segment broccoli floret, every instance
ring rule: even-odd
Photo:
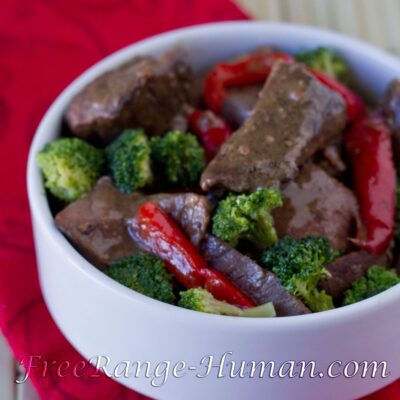
[[[167,271],[163,261],[154,255],[143,253],[138,253],[131,256],[121,258],[114,261],[105,273],[110,277],[120,283],[129,288],[152,298],[171,304],[175,302],[175,296],[173,292],[172,275]]]
[[[250,242],[258,248],[264,249],[276,243],[277,241],[277,235],[274,226],[274,222],[270,212],[274,208],[282,206],[282,201],[280,193],[275,190],[269,189],[260,189],[248,195],[237,195],[231,194],[225,199],[219,202],[213,217],[212,233],[216,236],[230,244],[232,247],[236,247],[241,239]]]
[[[296,55],[296,60],[306,65],[311,68],[327,74],[336,79],[345,83],[347,79],[349,73],[349,69],[347,65],[344,60],[336,55],[331,51],[326,48],[317,48],[317,49],[300,53]]]
[[[332,298],[317,287],[322,278],[330,276],[324,265],[335,259],[340,253],[331,248],[327,239],[324,237],[315,237],[307,237],[300,240],[296,240],[288,237],[283,238],[274,246],[262,254],[262,261],[263,265],[274,272],[279,278],[284,287],[294,295],[302,299],[307,306],[314,312],[326,310],[334,308]]]
[[[45,187],[57,198],[66,202],[71,202],[76,200],[86,194],[94,185],[103,172],[104,168],[104,155],[103,151],[78,138],[61,138],[46,145],[37,155],[37,163],[43,174]]]
[[[352,287],[345,292],[344,296],[343,305],[349,305],[366,299],[376,295],[400,283],[400,278],[394,270],[389,270],[381,266],[373,266],[369,268],[366,277],[362,277],[353,282]]]
[[[214,298],[213,295],[206,290],[201,288],[193,288],[179,293],[181,297],[178,304],[181,307],[201,312],[222,315],[246,317],[272,317],[276,316],[276,312],[272,303],[268,303],[257,307],[245,309],[240,308]]]
[[[142,188],[153,181],[153,176],[151,168],[150,152],[150,148],[148,140],[143,130],[138,129],[136,130],[126,130],[111,143],[106,149],[106,156],[111,174],[118,188],[125,193],[130,193]]]
[[[157,175],[163,177],[170,183],[182,186],[190,186],[198,183],[201,174],[205,166],[204,151],[195,136],[189,133],[184,133],[180,131],[168,132],[164,137],[153,137],[150,142],[152,159]]]

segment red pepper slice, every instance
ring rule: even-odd
[[[147,202],[140,207],[135,218],[135,235],[138,236],[148,249],[151,252],[165,261],[168,269],[186,288],[201,287],[205,288],[211,292],[216,298],[244,308],[255,307],[254,303],[244,295],[223,275],[217,271],[208,267],[205,261],[191,242],[177,226],[169,215],[164,212],[155,202]]]
[[[252,302],[237,289],[223,274],[216,270],[207,268],[203,270],[203,274],[205,279],[203,288],[212,293],[215,298],[219,300],[223,300],[231,304],[237,305],[244,308],[254,307],[254,303]]]
[[[208,160],[213,158],[221,145],[225,142],[232,133],[232,131],[226,122],[220,117],[215,114],[211,111],[194,110],[189,116],[189,127],[191,132],[195,133],[198,138],[200,139],[205,150],[206,156]]]
[[[365,108],[364,103],[360,96],[359,96],[344,85],[335,79],[330,76],[323,73],[319,71],[313,70],[309,71],[322,83],[333,91],[337,92],[342,97],[345,102],[347,110],[347,116],[348,122],[352,122],[361,117],[365,114]]]
[[[393,160],[390,130],[386,121],[381,115],[375,113],[363,117],[355,122],[345,136],[345,142],[347,151],[352,164],[354,187],[359,203],[365,231],[360,231],[353,243],[371,253],[380,254],[386,250],[392,240],[395,220],[396,186],[396,174]]]
[[[232,87],[244,86],[254,84],[265,81],[270,73],[273,65],[276,61],[281,60],[288,62],[294,61],[292,56],[279,52],[265,51],[250,55],[232,63],[223,63],[216,65],[207,77],[204,86],[204,98],[205,102],[210,109],[217,113],[221,111],[223,101],[225,97],[227,88]]]
[[[208,107],[216,113],[220,113],[226,93],[227,87],[236,87],[259,83],[265,81],[271,72],[272,66],[276,61],[280,60],[293,63],[294,59],[289,55],[278,52],[260,52],[233,63],[224,63],[216,65],[207,77],[204,86],[204,99]],[[362,99],[355,93],[332,77],[319,71],[309,69],[310,72],[322,83],[332,90],[341,95],[346,104],[348,121],[353,122],[358,118],[365,114],[365,107]]]

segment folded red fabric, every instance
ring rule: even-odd
[[[0,327],[18,360],[35,355],[35,363],[68,361],[71,366],[83,360],[57,328],[48,312],[39,287],[25,186],[25,169],[29,146],[36,127],[45,111],[53,100],[70,81],[95,62],[114,51],[139,39],[178,27],[207,22],[248,18],[245,14],[229,0],[40,0],[24,1],[2,0],[0,6],[0,149],[2,193],[0,200]],[[145,397],[127,389],[102,374],[94,374],[94,368],[88,366],[79,380],[71,374],[63,378],[58,377],[55,369],[49,369],[44,376],[43,368],[32,368],[31,378],[40,398],[51,400],[82,399],[86,400],[117,399],[137,400]],[[370,399],[400,399],[400,384],[395,384]]]

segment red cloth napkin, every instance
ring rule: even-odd
[[[28,356],[41,356],[41,361],[68,361],[72,366],[83,359],[65,339],[50,317],[39,288],[25,185],[25,172],[28,150],[32,137],[41,117],[52,101],[70,81],[95,62],[114,51],[137,40],[178,27],[206,22],[247,18],[245,14],[228,0],[33,0],[29,1],[1,0],[0,5],[0,173],[1,180],[0,215],[0,327],[18,360]],[[41,368],[32,369],[32,381],[41,398],[51,400],[83,399],[88,400],[117,399],[136,400],[146,398],[127,389],[103,375],[93,378],[94,369],[86,369],[83,377],[78,379],[71,375],[61,379],[52,368],[43,378]],[[379,395],[371,396],[373,400],[400,399],[400,384],[394,384]]]

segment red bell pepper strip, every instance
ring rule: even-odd
[[[365,114],[365,106],[363,101],[360,96],[359,96],[344,85],[335,79],[328,75],[316,70],[310,70],[311,73],[322,83],[333,91],[341,95],[346,105],[348,122],[352,122],[361,117]]]
[[[243,308],[255,307],[254,303],[244,295],[223,275],[217,271],[208,267],[205,261],[191,242],[177,226],[169,215],[164,212],[155,202],[150,201],[142,205],[137,212],[135,219],[135,234],[144,244],[149,251],[164,260],[170,272],[187,288],[201,287],[206,289],[211,293],[219,300],[223,300]]]
[[[216,113],[220,113],[226,93],[227,87],[236,87],[259,83],[265,81],[268,77],[271,71],[273,63],[279,60],[290,62],[295,60],[289,55],[278,52],[260,52],[233,63],[224,63],[216,65],[207,77],[204,86],[204,99],[208,107]],[[310,71],[319,81],[332,90],[341,95],[346,104],[348,121],[352,122],[365,113],[365,107],[362,99],[355,93],[332,77],[319,71],[310,69]]]
[[[364,230],[359,232],[356,239],[351,240],[358,246],[371,253],[380,254],[386,250],[392,240],[395,220],[396,186],[396,174],[393,160],[390,131],[386,121],[381,115],[374,113],[363,117],[355,122],[345,136],[345,142],[347,151],[352,164],[354,187],[359,202],[361,215],[364,225]]]
[[[208,160],[213,158],[221,145],[225,142],[232,133],[232,131],[226,122],[220,117],[216,115],[211,111],[194,110],[189,116],[189,128],[200,140],[205,150],[206,156]]]
[[[216,65],[207,77],[204,86],[204,98],[205,102],[210,109],[218,114],[221,110],[226,93],[226,89],[230,87],[236,87],[254,84],[265,81],[269,75],[273,65],[276,61],[281,60],[288,62],[294,61],[292,56],[279,52],[264,51],[253,54],[231,63],[223,63]]]

